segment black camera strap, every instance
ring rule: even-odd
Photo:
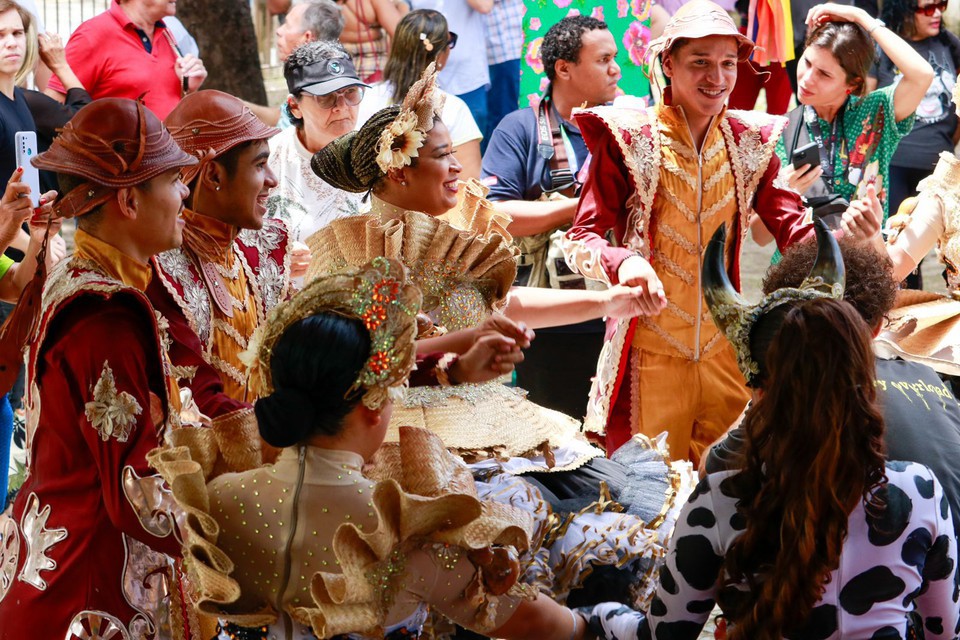
[[[836,115],[833,121],[831,135],[829,141],[829,151],[826,150],[826,141],[823,137],[819,122],[819,117],[813,107],[809,105],[804,106],[804,119],[810,130],[811,137],[818,147],[821,167],[824,181],[830,191],[834,191],[836,187],[835,162],[838,149],[845,145],[842,122],[846,108],[846,102]]]
[[[537,129],[538,133],[538,154],[550,166],[550,178],[551,184],[544,191],[548,193],[559,192],[563,195],[572,197],[576,193],[577,185],[576,179],[571,170],[569,159],[560,126],[559,118],[556,124],[551,123],[550,113],[551,109],[549,96],[543,96],[538,107]]]

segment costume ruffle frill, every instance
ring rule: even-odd
[[[336,220],[307,239],[313,257],[305,280],[352,266],[362,265],[377,255],[398,259],[409,268],[411,281],[419,287],[423,295],[422,310],[446,332],[475,327],[503,304],[516,275],[516,250],[506,229],[509,220],[484,199],[485,188],[473,181],[461,185],[459,206],[438,219],[419,212],[398,209],[374,198],[372,213]],[[581,438],[578,420],[527,401],[524,392],[496,382],[408,390],[404,401],[396,405],[386,441],[397,441],[397,424],[424,427],[438,434],[447,446],[456,449],[468,461],[518,458],[511,472],[538,471],[562,471],[575,469],[603,453]]]
[[[937,239],[938,257],[945,266],[949,296],[925,291],[899,290],[895,306],[887,315],[887,323],[876,339],[877,350],[884,356],[894,356],[928,365],[939,373],[960,377],[960,270],[960,160],[951,154],[943,152],[933,174],[919,183],[918,190],[922,198],[936,198],[943,220],[944,233]],[[899,213],[888,221],[894,226],[909,226],[910,215]]]
[[[382,637],[394,582],[392,564],[410,549],[426,544],[447,545],[469,553],[477,552],[478,575],[470,587],[470,597],[484,603],[475,622],[478,630],[494,619],[500,597],[533,596],[534,591],[516,582],[516,571],[505,581],[501,575],[512,554],[496,551],[503,545],[521,551],[528,549],[535,525],[530,514],[519,508],[479,497],[469,470],[430,433],[420,429],[404,428],[398,444],[384,446],[377,455],[372,476],[377,482],[371,502],[379,524],[376,530],[366,534],[350,523],[339,525],[332,544],[342,573],[316,572],[311,582],[312,603],[287,611],[298,623],[309,626],[318,637],[329,638],[350,632]],[[149,456],[150,463],[161,473],[185,514],[182,522],[184,563],[193,586],[196,609],[243,627],[257,627],[276,623],[279,614],[269,603],[239,611],[231,606],[241,599],[240,586],[232,576],[234,562],[216,545],[221,526],[210,512],[210,501],[203,467],[188,447],[154,449]],[[215,452],[200,452],[201,458],[215,457]]]

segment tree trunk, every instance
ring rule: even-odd
[[[197,41],[201,57],[208,72],[208,76],[201,89],[217,89],[254,103],[265,104],[267,100],[259,58],[257,42],[249,0],[179,0],[176,15]]]

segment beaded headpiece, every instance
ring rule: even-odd
[[[746,380],[747,386],[756,387],[759,383],[760,368],[750,349],[751,332],[759,319],[775,308],[791,302],[821,298],[842,299],[845,283],[845,269],[837,241],[822,220],[814,219],[818,249],[817,258],[809,274],[798,288],[782,288],[767,294],[757,305],[751,305],[733,286],[724,266],[724,250],[726,235],[725,225],[721,225],[714,234],[706,249],[702,271],[702,279],[704,295],[716,325],[734,347],[739,367]]]
[[[319,313],[333,313],[361,320],[370,335],[370,354],[348,394],[363,391],[362,403],[368,408],[378,409],[390,398],[392,390],[404,385],[415,361],[416,316],[420,308],[421,294],[415,286],[409,284],[401,261],[384,258],[376,258],[359,269],[350,269],[313,280],[291,299],[280,304],[272,310],[265,324],[258,328],[242,358],[248,367],[251,389],[261,397],[274,391],[271,370],[272,350],[286,329],[295,323]]]
[[[384,173],[392,169],[398,169],[411,164],[412,158],[418,156],[419,149],[424,143],[427,134],[433,127],[435,118],[439,116],[443,108],[444,96],[436,85],[437,74],[435,63],[431,63],[424,71],[420,79],[411,86],[404,99],[400,113],[382,132],[377,147],[377,164]]]

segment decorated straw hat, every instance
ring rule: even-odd
[[[651,41],[644,56],[645,62],[649,62],[665,53],[669,53],[678,40],[690,40],[713,36],[729,36],[734,38],[738,45],[738,58],[745,61],[754,50],[755,44],[748,38],[740,33],[729,14],[717,4],[708,0],[693,0],[683,4],[667,23],[661,36]]]

